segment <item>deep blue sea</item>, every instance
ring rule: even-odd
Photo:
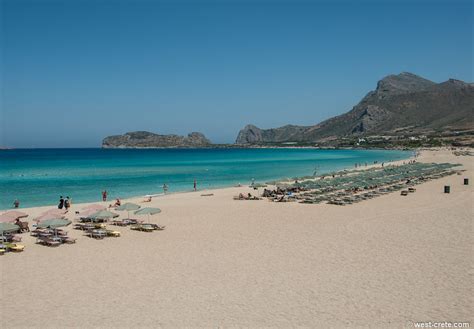
[[[198,189],[206,189],[232,186],[238,184],[249,184],[253,178],[257,182],[264,182],[277,179],[311,175],[317,170],[317,174],[345,168],[353,168],[355,163],[370,164],[376,161],[385,162],[409,157],[412,153],[405,151],[367,150],[270,149],[20,149],[16,150],[0,150],[0,209],[11,208],[14,200],[19,199],[21,208],[42,205],[55,205],[60,195],[72,197],[74,203],[100,201],[101,191],[107,189],[110,199],[163,193],[162,185],[166,183],[169,187],[169,192],[193,190],[193,180],[197,179]]]

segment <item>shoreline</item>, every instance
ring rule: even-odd
[[[438,147],[433,148],[427,147],[365,147],[361,146],[353,147],[333,147],[325,146],[327,147],[315,146],[281,146],[259,145],[245,145],[223,144],[230,146],[204,147],[103,147],[99,146],[95,147],[72,147],[64,148],[65,147],[56,148],[0,148],[0,151],[17,150],[47,150],[52,149],[56,150],[67,149],[92,149],[115,150],[132,150],[137,149],[142,150],[146,149],[155,150],[164,150],[168,149],[173,150],[188,150],[223,149],[257,149],[262,148],[269,149],[307,149],[330,150],[379,150],[410,151],[422,149],[438,149]],[[468,149],[470,147],[463,147],[449,146],[449,148]]]
[[[119,199],[124,203],[140,198],[144,198],[150,195],[154,195],[159,198],[169,195],[177,194],[216,191],[223,189],[236,188],[240,186],[231,185],[233,186],[224,186],[212,188],[200,189],[196,191],[192,190],[186,190],[176,191],[165,193],[151,193],[143,195],[134,195]],[[41,207],[41,208],[48,207],[55,207],[58,205],[55,203],[53,204],[48,204],[36,205],[31,207],[9,208],[0,208],[0,213],[13,210],[24,210]],[[352,167],[346,167],[337,170],[340,171],[350,171],[355,169],[358,170],[362,170],[371,168],[375,166],[380,166],[380,163],[376,164],[371,163],[364,166],[356,168]],[[398,163],[409,160],[414,158],[414,154],[410,154],[407,158],[387,162],[387,164],[391,164]],[[76,203],[73,204],[80,205],[86,205],[103,202],[100,199],[95,201],[88,201]],[[268,179],[267,182],[274,182],[278,183],[285,182],[283,177],[272,179]],[[111,198],[105,203],[111,203],[115,202],[115,198]],[[249,184],[242,184],[240,187],[250,186],[250,182]],[[316,177],[322,175],[327,172],[320,172]],[[394,150],[392,151],[404,151],[402,150]],[[286,146],[281,148],[286,149]],[[300,178],[295,176],[294,176],[294,178]],[[74,203],[74,198],[72,198],[72,199]],[[298,149],[299,147],[294,148]],[[256,183],[258,182],[256,179]]]

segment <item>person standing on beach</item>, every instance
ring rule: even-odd
[[[107,201],[107,192],[105,189],[102,193],[102,197],[104,203],[105,202]]]
[[[64,202],[64,206],[66,210],[67,211],[68,211],[70,207],[70,201],[69,196],[67,196]]]
[[[63,209],[64,203],[64,201],[63,196],[60,196],[58,207],[58,209]]]
[[[194,181],[194,185],[193,183],[194,187],[194,191],[198,190],[197,189],[197,182],[195,178]]]
[[[164,194],[166,194],[168,190],[168,186],[165,184],[167,183],[163,184],[163,188]]]

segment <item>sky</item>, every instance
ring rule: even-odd
[[[202,132],[215,143],[233,143],[240,128],[250,123],[265,129],[290,124],[311,125],[348,111],[385,76],[407,71],[437,82],[453,78],[473,82],[473,5],[471,1],[290,1],[193,1],[33,0],[0,0],[0,146],[23,148],[38,147],[99,147],[104,137],[132,131],[144,130],[162,134],[186,134],[192,131]]]

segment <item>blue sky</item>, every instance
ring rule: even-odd
[[[249,122],[265,128],[290,124],[311,125],[349,110],[386,75],[408,71],[438,82],[453,78],[472,82],[473,10],[471,1],[363,1],[355,2],[289,1],[95,1],[43,1],[1,0],[1,62],[0,145],[15,147],[97,147],[104,136],[137,130],[182,134],[199,130],[216,143],[233,142],[240,128]]]

